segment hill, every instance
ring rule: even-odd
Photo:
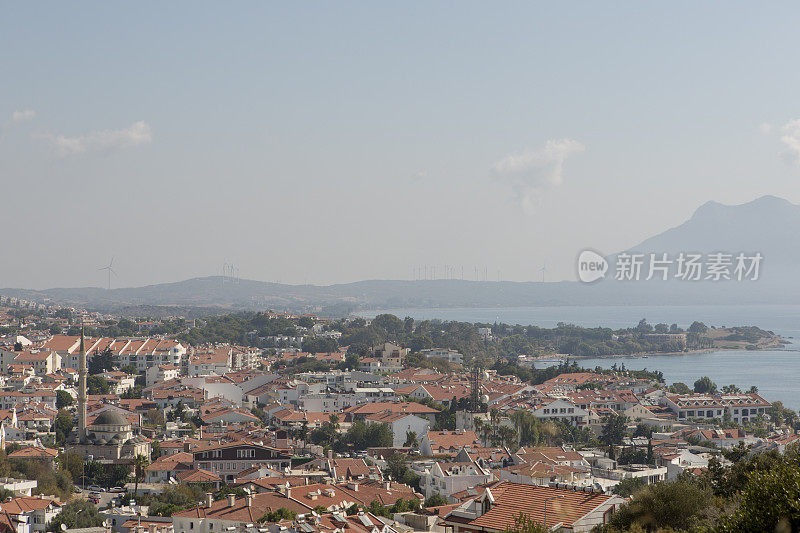
[[[105,290],[100,288],[57,288],[44,290],[0,289],[0,294],[42,302],[53,302],[100,310],[117,311],[124,309],[132,314],[153,313],[153,306],[173,306],[203,310],[197,314],[252,309],[271,309],[339,316],[363,308],[437,307],[500,307],[578,305],[679,305],[752,303],[796,303],[800,290],[800,282],[794,272],[800,258],[800,207],[780,198],[766,196],[745,204],[733,206],[710,202],[703,205],[683,224],[648,239],[627,251],[633,253],[667,253],[673,256],[680,252],[760,253],[764,256],[760,280],[751,282],[615,281],[613,268],[602,281],[590,284],[575,282],[480,282],[461,280],[427,280],[423,281],[371,280],[326,286],[281,284],[249,280],[232,281],[219,275],[141,287]],[[607,256],[612,265],[618,254]]]

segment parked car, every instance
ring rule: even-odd
[[[116,493],[125,493],[126,491],[127,490],[123,487],[113,487],[109,489],[109,492]]]
[[[90,485],[88,488],[88,490],[95,492],[102,492],[105,490],[101,487],[96,485]]]
[[[88,501],[94,504],[98,504],[100,503],[100,499],[97,497],[90,497],[89,496]]]

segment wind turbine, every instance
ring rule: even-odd
[[[544,282],[545,280],[545,273],[547,272],[547,268],[546,261],[541,268],[540,267],[539,271],[541,274],[541,281]]]
[[[116,272],[112,269],[114,257],[112,256],[110,263],[106,266],[99,269],[97,270],[106,270],[108,274],[108,290],[112,289],[111,288],[111,278],[112,272],[116,277]]]

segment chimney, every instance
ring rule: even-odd
[[[247,494],[246,498],[247,506],[248,507],[252,507],[252,504],[253,498],[252,494]]]
[[[213,493],[207,491],[206,496],[206,508],[211,508],[213,504]]]
[[[332,459],[333,457],[333,452],[330,448],[327,452],[327,455],[328,459]]]
[[[236,499],[236,495],[234,494],[228,494],[228,505],[229,507],[233,507],[235,504]]]

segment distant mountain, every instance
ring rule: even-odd
[[[766,196],[745,204],[730,207],[712,201],[703,205],[684,223],[648,239],[627,251],[634,253],[667,253],[673,256],[680,252],[760,253],[764,256],[760,281],[754,282],[616,282],[610,270],[605,280],[591,284],[575,282],[478,282],[459,280],[402,281],[374,280],[326,286],[277,284],[243,279],[235,283],[219,276],[189,279],[181,282],[108,290],[97,288],[62,288],[42,290],[0,289],[0,294],[42,302],[47,301],[94,309],[153,315],[153,306],[180,306],[183,310],[195,308],[204,312],[253,309],[268,309],[309,312],[341,316],[358,309],[416,307],[502,307],[568,305],[679,305],[752,303],[800,303],[800,281],[795,273],[800,260],[800,207],[780,198]],[[618,254],[607,257],[613,265]]]
[[[764,279],[771,283],[796,283],[794,272],[800,264],[800,206],[774,196],[764,196],[744,204],[731,206],[709,201],[697,209],[691,218],[682,224],[648,239],[634,247],[630,251],[676,254],[680,252],[696,252],[711,253],[718,252],[751,254],[759,251],[763,256]]]

